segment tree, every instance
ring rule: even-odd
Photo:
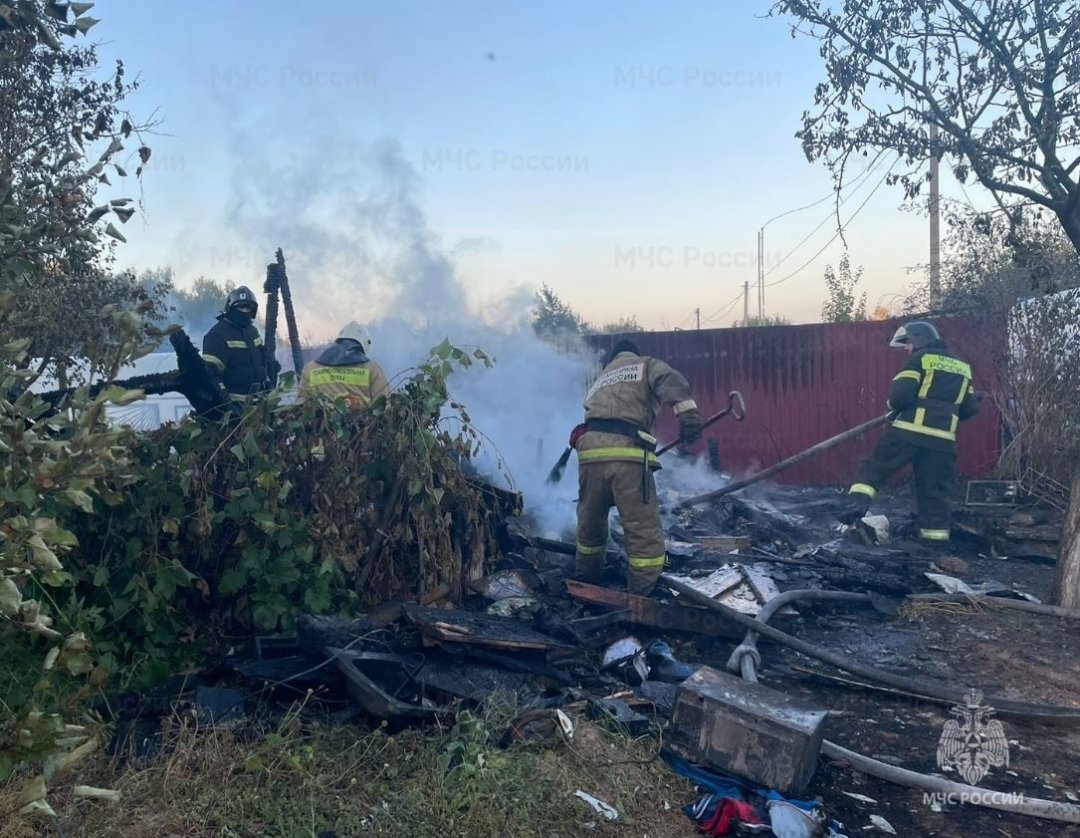
[[[828,296],[822,306],[822,317],[824,322],[849,322],[866,320],[866,293],[862,292],[857,298],[857,286],[861,279],[863,271],[862,266],[852,273],[849,255],[845,252],[839,264],[839,272],[834,271],[832,265],[827,266],[825,273],[825,282]]]
[[[1075,250],[1080,253],[1080,156],[1069,159],[1080,144],[1080,15],[1076,2],[1034,0],[872,0],[839,4],[825,0],[778,0],[772,12],[793,17],[792,34],[808,34],[820,41],[826,76],[815,88],[813,110],[804,113],[799,137],[809,160],[825,159],[842,182],[845,165],[853,152],[896,151],[907,170],[889,175],[890,182],[902,182],[908,199],[918,196],[925,178],[920,169],[930,155],[947,160],[961,184],[974,180],[986,187],[1010,217],[1020,205],[1031,203],[1048,209],[1061,225]]]
[[[36,374],[30,365],[43,357],[61,365],[74,351],[88,355],[103,374],[114,375],[122,363],[150,349],[143,314],[153,315],[154,299],[131,276],[111,277],[107,271],[111,249],[103,237],[122,239],[110,218],[124,222],[132,215],[129,198],[93,205],[98,186],[109,182],[105,169],[134,131],[126,117],[120,125],[117,104],[129,90],[119,69],[111,81],[98,85],[90,76],[94,50],[74,46],[71,40],[97,23],[84,14],[92,4],[26,1],[0,5],[0,391],[5,393],[0,418],[0,440],[7,455],[0,470],[6,498],[0,510],[0,660],[6,692],[0,704],[0,780],[17,771],[37,778],[22,791],[23,811],[52,812],[42,798],[62,752],[78,746],[92,747],[89,731],[68,724],[55,710],[70,711],[79,697],[60,696],[60,674],[77,678],[93,668],[88,638],[79,629],[89,620],[88,611],[62,616],[56,610],[61,587],[74,585],[59,558],[72,553],[79,542],[57,519],[66,513],[93,515],[96,503],[116,503],[135,482],[125,431],[107,424],[103,410],[108,402],[125,404],[138,395],[110,387],[93,399],[85,390],[74,395],[44,421],[49,408],[28,389]],[[146,163],[150,150],[140,146],[139,161]]]
[[[965,206],[947,212],[948,232],[942,245],[940,311],[977,314],[1003,323],[1019,301],[1080,287],[1080,263],[1070,241],[1054,218],[1032,210],[1020,211],[1007,218],[1000,212],[977,212]],[[929,289],[923,284],[906,299],[904,308],[907,313],[924,313],[930,308]]]
[[[600,333],[605,334],[615,334],[638,333],[643,331],[636,319],[636,315],[632,315],[628,317],[623,317],[611,322],[606,323],[600,327]]]
[[[554,290],[544,284],[536,295],[536,305],[533,313],[532,326],[538,336],[549,338],[584,333],[590,330],[589,324],[567,304],[563,302]]]
[[[168,319],[182,325],[194,338],[208,331],[213,325],[218,315],[223,311],[227,296],[236,286],[231,280],[220,282],[200,275],[192,284],[191,288],[174,288],[169,298],[170,312]]]
[[[768,315],[764,316],[750,316],[748,320],[742,321],[736,325],[755,327],[762,327],[792,325],[790,320],[781,315]]]
[[[136,126],[120,106],[137,85],[126,80],[121,62],[101,81],[94,46],[77,46],[72,40],[98,22],[85,14],[90,4],[29,0],[0,8],[0,165],[0,291],[11,297],[10,317],[5,318],[5,333],[33,340],[25,357],[44,368],[66,365],[73,358],[94,355],[103,343],[115,346],[108,306],[138,310],[152,319],[160,310],[160,299],[127,276],[114,276],[110,270],[114,244],[124,238],[113,222],[126,223],[135,212],[129,197],[97,201],[98,191],[110,185],[110,177],[126,178],[128,161],[120,156],[131,143],[138,177],[151,155],[139,135],[149,126]]]

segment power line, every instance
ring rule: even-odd
[[[793,277],[807,267],[831,245],[842,233],[845,227],[853,221],[885,181],[900,158],[897,158],[878,182],[874,188],[848,219],[841,225],[830,239],[807,261],[783,278],[767,284],[766,287],[771,287],[782,283]]]
[[[727,304],[711,316],[701,321],[704,323],[708,323],[726,315],[743,296],[743,292],[741,289],[729,304]]]
[[[689,322],[694,319],[696,313],[691,312],[689,316],[683,320],[677,328],[678,329],[684,329]]]
[[[803,239],[775,264],[763,273],[763,276],[767,276],[778,268],[797,251],[819,230],[834,216],[834,212],[830,212]],[[851,183],[852,189],[848,194],[840,198],[838,205],[842,205],[862,187],[860,181],[865,182],[865,178],[877,167],[884,152],[880,152],[873,162]]]
[[[784,212],[767,220],[763,226],[791,214],[816,206],[833,197],[835,193],[832,191],[821,199],[820,199],[810,204],[790,210]]]

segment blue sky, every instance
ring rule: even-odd
[[[120,57],[143,84],[131,107],[141,117],[156,109],[162,119],[142,188],[146,212],[127,225],[120,263],[134,268],[170,264],[183,284],[201,274],[257,285],[276,246],[283,246],[314,322],[348,308],[377,315],[396,304],[394,283],[409,264],[392,256],[398,219],[448,255],[473,304],[482,306],[513,292],[519,298],[546,282],[586,317],[599,322],[633,314],[648,328],[691,326],[695,307],[708,325],[729,325],[741,314],[740,288],[755,279],[756,230],[767,218],[827,196],[833,185],[824,165],[807,163],[794,134],[822,70],[814,42],[790,38],[785,22],[767,18],[768,2],[453,2],[355,2],[321,3],[100,0],[93,13],[103,21],[93,31],[105,57]],[[927,221],[900,207],[900,190],[881,186],[846,231],[853,262],[863,266],[870,304],[904,293],[919,276],[908,271],[927,259]],[[824,269],[843,253],[839,240],[795,276],[767,290],[767,310],[803,323],[819,318]],[[768,225],[766,259],[772,267],[833,211],[828,202]],[[778,280],[808,260],[834,234],[831,219],[768,276]],[[841,210],[845,218],[872,192],[886,166],[867,176]],[[392,204],[394,222],[372,217]]]

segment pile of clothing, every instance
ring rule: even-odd
[[[674,754],[665,750],[664,759],[673,771],[695,783],[702,795],[697,800],[684,807],[685,814],[695,822],[702,833],[714,836],[757,835],[771,835],[781,838],[847,838],[842,833],[843,825],[835,821],[828,821],[818,802],[790,799],[773,790],[753,787],[737,777],[690,764]]]

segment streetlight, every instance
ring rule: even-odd
[[[758,230],[757,239],[757,274],[758,296],[758,317],[760,321],[764,316],[764,299],[765,285],[764,281],[765,271],[764,231],[766,226],[772,222],[786,216],[818,205],[834,196],[830,194],[823,198],[810,204],[778,214],[764,222]]]

